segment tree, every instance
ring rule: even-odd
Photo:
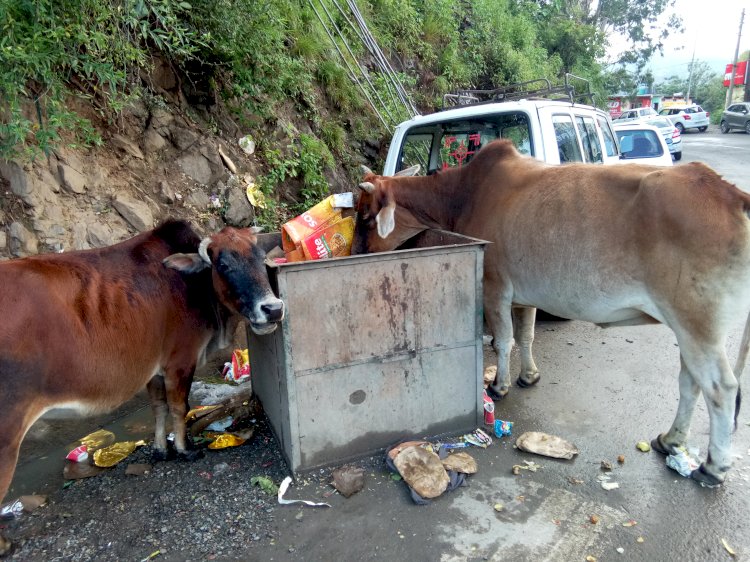
[[[616,63],[635,64],[639,72],[644,67],[654,51],[663,52],[664,41],[671,32],[678,32],[682,30],[682,19],[675,13],[670,13],[665,24],[661,25],[659,20],[669,10],[674,8],[675,0],[536,0],[536,4],[543,10],[553,12],[566,19],[592,26],[604,37],[615,35],[621,35],[627,40],[630,46]]]
[[[656,91],[665,95],[671,95],[680,91],[686,96],[689,88],[691,100],[701,104],[703,108],[710,112],[722,111],[725,93],[722,83],[723,77],[718,73],[711,71],[709,63],[698,60],[691,63],[688,68],[688,78],[674,75],[656,85]]]

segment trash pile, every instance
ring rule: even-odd
[[[272,258],[278,263],[314,260],[350,255],[354,232],[354,218],[350,216],[344,217],[343,209],[353,209],[353,196],[351,192],[331,195],[307,211],[283,225],[281,230],[282,242],[282,249],[286,258]],[[269,253],[270,258],[274,255]]]

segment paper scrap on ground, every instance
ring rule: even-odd
[[[292,500],[284,499],[283,497],[292,480],[292,477],[286,477],[282,482],[279,487],[278,494],[278,503],[282,505],[287,505],[301,503],[313,507],[331,507],[331,505],[327,503],[323,502],[314,502],[306,500]]]
[[[516,445],[520,450],[545,456],[555,458],[571,459],[580,452],[575,445],[559,437],[540,432],[525,432],[516,440]]]

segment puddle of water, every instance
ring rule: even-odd
[[[103,422],[97,419],[53,420],[42,419],[30,431],[22,446],[21,457],[15,471],[14,477],[6,497],[10,499],[23,495],[36,493],[47,494],[63,485],[63,471],[66,455],[79,444],[76,440],[100,428],[114,432],[117,441],[127,441],[153,438],[153,416],[150,407],[137,401],[122,412],[118,411],[118,417]],[[71,433],[77,430],[81,435]]]

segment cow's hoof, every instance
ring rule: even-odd
[[[702,486],[711,487],[717,487],[723,484],[723,478],[721,479],[714,475],[707,472],[706,470],[705,463],[702,463],[699,468],[693,470],[691,474],[691,478],[699,482]]]
[[[157,462],[163,462],[168,460],[169,454],[168,450],[164,449],[152,448],[151,457],[152,461]]]
[[[0,557],[2,557],[10,553],[12,546],[11,542],[3,537],[1,535],[0,537]]]
[[[191,462],[199,459],[204,457],[204,451],[200,449],[195,450],[187,450],[177,453],[178,460],[184,461]]]
[[[525,376],[523,375],[519,376],[517,380],[517,384],[519,387],[526,388],[533,386],[539,382],[540,378],[539,372],[534,374]]]
[[[491,400],[495,401],[499,401],[507,395],[509,391],[509,386],[501,386],[499,391],[495,390],[491,385],[486,388],[487,393]]]
[[[659,434],[656,438],[651,441],[651,447],[656,451],[660,453],[668,456],[669,455],[677,454],[679,452],[677,446],[670,445],[664,442],[663,438],[664,434]]]

